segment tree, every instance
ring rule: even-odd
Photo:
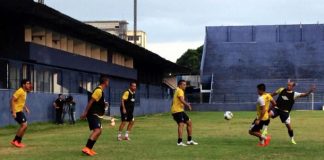
[[[203,50],[203,46],[201,46],[196,49],[188,49],[181,57],[177,59],[176,64],[186,67],[192,70],[192,74],[199,74],[200,72],[200,67],[202,54]]]

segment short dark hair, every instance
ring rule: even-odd
[[[106,81],[110,81],[109,80],[108,76],[104,75],[101,75],[99,81],[100,84],[102,84]]]
[[[26,79],[22,79],[21,82],[21,87],[27,83],[29,82],[30,84],[30,80]]]
[[[262,91],[266,91],[266,87],[265,84],[262,83],[257,85],[257,89]]]
[[[58,98],[59,97],[63,94],[58,94]]]
[[[184,80],[179,80],[178,82],[178,86],[182,84],[180,83],[186,83],[186,81]]]
[[[137,82],[136,81],[132,81],[128,84],[131,86],[133,84],[137,84]]]

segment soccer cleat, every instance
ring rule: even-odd
[[[297,144],[295,140],[294,139],[293,137],[291,140],[292,145],[293,144],[296,145]]]
[[[90,156],[95,156],[93,155],[95,154],[90,151],[92,150],[87,147],[86,147],[82,149],[82,152],[87,155]]]
[[[177,146],[181,146],[186,147],[187,145],[182,142],[178,143],[177,142]]]
[[[122,141],[124,139],[120,136],[118,136],[117,139],[117,141]]]
[[[22,147],[20,148],[24,148],[25,146],[25,144],[21,143],[17,143]]]
[[[20,143],[17,141],[11,141],[10,143],[14,146],[18,148],[22,148],[26,146],[25,145],[21,143]]]
[[[267,137],[264,142],[265,146],[269,145],[271,140],[271,136],[267,136]]]
[[[90,152],[94,155],[98,154],[94,151],[95,150],[90,149]]]
[[[266,146],[263,142],[263,144],[260,142],[256,145],[260,147],[265,147]]]
[[[124,137],[124,140],[129,141],[127,140],[132,140],[128,137]]]
[[[187,145],[198,145],[198,143],[192,140],[191,141],[187,141]]]

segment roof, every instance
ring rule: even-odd
[[[162,69],[166,72],[171,72],[177,74],[183,74],[190,73],[189,69],[178,65],[170,61],[165,59],[158,55],[146,49],[119,38],[116,36],[101,30],[97,28],[70,17],[58,11],[43,4],[37,3],[32,0],[9,0],[0,0],[1,5],[0,6],[0,17],[9,19],[7,17],[13,18],[22,22],[23,23],[33,25],[42,25],[43,27],[47,27],[55,31],[66,32],[72,36],[94,43],[103,47],[107,46],[108,48],[111,47],[124,54],[134,58],[135,63],[138,62],[154,67]]]

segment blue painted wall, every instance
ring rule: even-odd
[[[250,26],[232,26],[206,27],[206,36],[201,71],[202,82],[208,86],[211,81],[211,75],[214,74],[212,103],[235,103],[254,102],[256,99],[256,85],[259,83],[265,83],[268,87],[268,91],[273,91],[279,87],[284,87],[289,79],[296,80],[298,84],[296,90],[302,92],[306,91],[312,83],[317,84],[317,91],[314,96],[318,108],[323,102],[324,89],[323,85],[324,79],[324,24],[311,24],[309,25],[288,25]],[[310,100],[308,97],[299,101],[309,104]]]
[[[31,112],[29,115],[26,114],[28,122],[45,122],[54,121],[55,113],[53,106],[53,102],[56,100],[57,96],[56,94],[44,93],[38,92],[40,93],[29,93],[27,97],[27,105]],[[134,113],[135,116],[143,115],[159,113],[169,112],[171,103],[170,99],[154,98],[138,98],[139,102],[136,105]],[[13,90],[0,90],[0,127],[9,125],[16,124],[15,120],[11,117],[10,110],[9,102],[11,97],[13,93]],[[87,95],[81,94],[72,94],[76,103],[76,116],[78,119],[86,106],[88,98]],[[111,104],[111,115],[119,119],[120,113],[119,109],[120,103],[116,102]]]

